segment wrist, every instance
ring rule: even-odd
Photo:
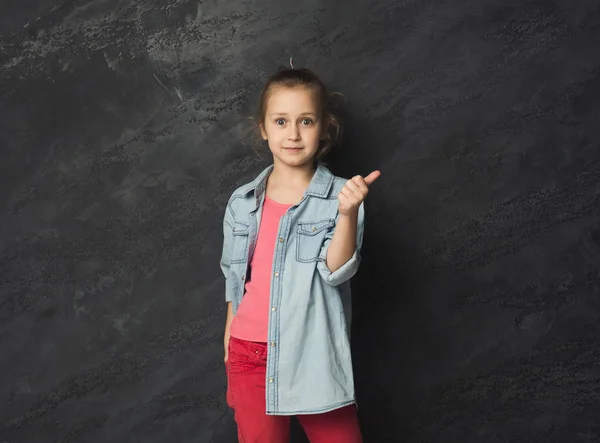
[[[340,212],[339,215],[340,219],[343,218],[349,219],[350,220],[357,219],[359,210],[358,207],[355,209],[353,209],[347,212]]]

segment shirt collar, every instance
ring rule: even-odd
[[[334,176],[326,166],[321,163],[317,163],[315,171],[305,194],[324,198],[328,195],[334,180]],[[253,191],[258,201],[265,190],[267,178],[274,168],[274,164],[272,164],[263,170],[250,185],[251,185],[247,192]]]

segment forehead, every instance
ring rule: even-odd
[[[267,105],[267,113],[290,113],[316,112],[318,107],[316,92],[306,87],[298,86],[300,87],[275,87],[270,93]]]

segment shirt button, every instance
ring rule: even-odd
[[[276,276],[274,277],[276,277],[280,276],[279,275],[278,271],[277,273],[276,271],[274,275]]]
[[[280,243],[283,243],[284,239],[280,237],[279,240]]]
[[[273,347],[275,347],[275,343],[273,340],[271,343],[272,348]]]
[[[318,228],[314,227],[312,229],[313,232],[317,230],[316,229]]]
[[[276,307],[272,307],[272,310],[273,312],[276,311],[277,308]]]
[[[245,280],[245,274],[241,276],[241,280]]]
[[[275,382],[274,381],[274,380],[271,376],[269,379],[270,384],[271,383]]]

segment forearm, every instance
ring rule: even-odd
[[[334,272],[346,263],[352,256],[356,249],[357,224],[358,216],[358,209],[350,214],[340,214],[335,229],[332,239],[327,252],[326,263],[330,271]]]
[[[227,302],[227,315],[225,327],[224,338],[225,361],[227,360],[228,352],[227,353],[230,334],[230,327],[234,316],[233,313],[232,304],[231,302]]]

